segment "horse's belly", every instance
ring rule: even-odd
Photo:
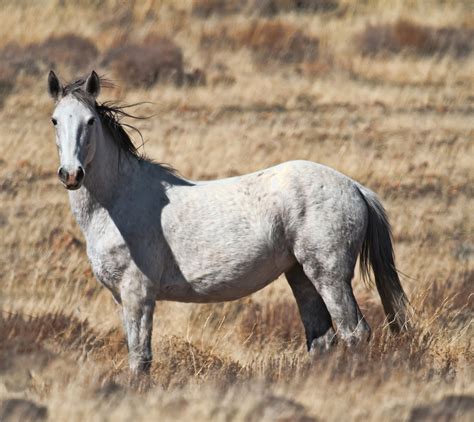
[[[264,186],[257,188],[257,175],[250,181],[240,183],[233,181],[205,185],[169,192],[170,204],[164,208],[161,217],[163,234],[170,251],[170,259],[165,261],[167,266],[176,268],[165,268],[160,283],[161,296],[166,299],[181,301],[200,302],[211,302],[237,299],[250,294],[264,287],[289,268],[295,260],[287,240],[282,219],[279,198]]]
[[[270,283],[294,264],[294,258],[288,254],[275,259],[262,260],[258,262],[242,263],[239,269],[235,264],[227,267],[215,269],[211,267],[195,274],[179,271],[170,278],[161,280],[160,299],[187,302],[205,303],[235,300],[251,294],[261,289]]]

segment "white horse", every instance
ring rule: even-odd
[[[86,238],[88,256],[97,279],[112,292],[115,299],[122,307],[131,370],[136,374],[148,370],[152,360],[151,345],[152,319],[156,301],[211,302],[234,300],[250,294],[264,287],[284,272],[294,294],[304,326],[309,352],[324,350],[331,345],[336,333],[348,346],[370,337],[370,330],[354,298],[351,286],[356,261],[359,254],[363,274],[368,277],[370,265],[389,323],[395,332],[407,326],[406,297],[395,268],[390,229],[384,209],[374,193],[351,179],[328,167],[305,161],[293,161],[247,175],[214,181],[194,182],[178,176],[174,171],[139,155],[119,120],[126,113],[119,107],[96,102],[102,82],[94,70],[88,78],[63,87],[52,70],[48,79],[48,91],[55,101],[53,117],[60,160],[59,179],[68,190],[72,210]]]

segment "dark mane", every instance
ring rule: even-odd
[[[143,119],[143,117],[135,116],[123,110],[126,108],[134,106],[132,105],[122,105],[112,102],[105,102],[103,103],[96,103],[95,107],[96,111],[100,117],[102,122],[107,128],[109,130],[120,149],[136,157],[137,159],[142,160],[147,159],[143,154],[139,153],[137,148],[124,128],[124,126],[136,132],[140,136],[143,146],[143,137],[139,129],[129,124],[121,123],[122,118],[127,117],[133,119]]]
[[[142,135],[139,129],[132,125],[121,122],[124,117],[139,120],[146,119],[147,117],[136,116],[124,110],[144,103],[126,104],[122,104],[111,101],[100,103],[92,96],[83,89],[86,79],[79,79],[64,86],[62,90],[62,96],[71,95],[89,107],[95,110],[99,116],[102,123],[112,136],[113,139],[120,150],[140,161],[152,161],[143,154],[139,152],[125,128],[135,131],[139,136],[144,144]],[[177,175],[178,171],[166,164],[156,163],[173,175]],[[101,77],[101,87],[114,87],[111,82]]]

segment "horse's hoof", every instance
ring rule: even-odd
[[[328,352],[336,343],[337,339],[334,331],[331,327],[324,335],[313,340],[309,349],[310,357],[314,359]]]

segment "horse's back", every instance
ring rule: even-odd
[[[364,223],[366,215],[366,207],[355,181],[334,169],[321,164],[302,160],[295,160],[278,165],[257,173],[253,173],[242,177],[242,181],[248,178],[248,182],[255,191],[255,196],[261,197],[267,195],[270,199],[265,206],[275,209],[283,220],[287,233],[295,224],[297,231],[304,223],[309,223],[313,226],[319,226],[325,222],[333,228],[351,219]],[[256,181],[260,176],[262,183]]]

